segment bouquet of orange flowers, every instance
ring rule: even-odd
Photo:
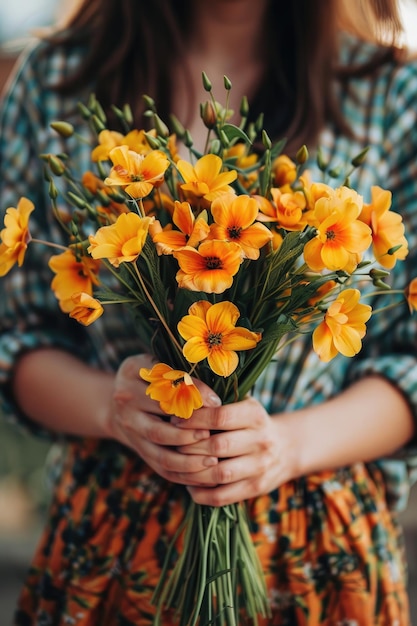
[[[114,108],[123,132],[108,129],[106,117],[94,96],[79,110],[98,138],[91,152],[92,168],[79,180],[73,176],[68,155],[43,155],[53,211],[68,237],[68,246],[50,258],[49,265],[54,275],[51,285],[62,310],[86,326],[94,322],[110,304],[121,302],[132,309],[143,348],[157,359],[154,367],[140,371],[148,392],[166,414],[188,419],[203,403],[193,379],[200,379],[213,388],[225,404],[244,399],[283,344],[302,333],[311,333],[314,351],[327,362],[340,353],[350,358],[360,351],[372,307],[360,302],[361,286],[373,284],[379,292],[390,289],[383,280],[397,261],[405,258],[408,250],[400,215],[390,211],[391,192],[374,186],[370,205],[349,185],[349,173],[365,159],[366,149],[347,166],[345,185],[335,188],[325,181],[331,167],[317,158],[324,180],[314,182],[303,168],[309,154],[303,145],[293,161],[283,151],[285,142],[272,143],[262,127],[262,119],[247,125],[247,100],[242,99],[240,124],[231,124],[227,98],[224,108],[214,99],[207,75],[202,80],[209,96],[201,108],[201,119],[208,131],[204,154],[194,148],[192,138],[176,118],[171,119],[171,132],[159,116],[151,98],[145,97],[154,128],[147,132],[132,128],[130,108]],[[155,624],[159,624],[162,607],[174,608],[180,625],[225,624],[235,626],[243,619],[269,615],[269,604],[261,566],[251,539],[244,503],[213,508],[192,503],[177,536],[183,533],[183,549],[172,572],[165,568],[153,599],[158,606]],[[35,206],[23,197],[16,208],[7,209],[0,247],[0,276],[22,262],[30,241],[29,218]],[[64,177],[72,189],[64,195],[70,209],[64,213],[58,206],[58,177]],[[407,299],[411,310],[417,309],[417,278],[400,297]],[[51,126],[65,138],[75,131],[66,121],[57,121]],[[190,152],[188,161],[178,156],[178,140]],[[224,77],[226,95],[230,90],[230,81]]]

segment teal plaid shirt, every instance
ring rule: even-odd
[[[394,287],[403,289],[417,271],[417,60],[404,65],[385,64],[372,77],[354,78],[335,86],[337,99],[342,113],[351,124],[356,137],[348,138],[328,125],[319,140],[325,157],[335,166],[346,164],[366,146],[370,146],[366,162],[351,178],[351,183],[369,202],[371,185],[378,185],[393,192],[393,209],[403,215],[410,251],[406,261],[397,264],[391,275]],[[0,210],[15,205],[22,194],[37,205],[30,224],[33,237],[58,241],[61,235],[51,212],[39,154],[67,151],[81,171],[89,167],[89,149],[80,142],[61,144],[61,139],[48,128],[51,121],[65,119],[79,126],[75,102],[87,99],[88,94],[79,94],[74,100],[61,97],[47,86],[63,76],[81,61],[80,51],[64,55],[60,50],[45,53],[45,44],[40,44],[23,54],[17,73],[4,98],[0,121]],[[48,253],[41,245],[29,246],[24,270],[13,270],[7,278],[0,280],[0,380],[2,392],[2,412],[10,419],[24,423],[25,427],[43,436],[51,436],[21,415],[14,404],[8,386],[16,356],[25,350],[47,345],[60,346],[107,370],[114,370],[123,358],[139,350],[130,318],[124,308],[110,307],[102,318],[86,329],[62,314],[50,289],[52,275],[47,266]],[[369,374],[383,375],[404,393],[417,418],[417,315],[411,316],[404,300],[404,305],[396,308],[386,315],[376,315],[369,323],[363,349],[356,358],[350,359],[339,356],[329,363],[321,363],[312,350],[310,338],[300,338],[282,351],[257,383],[255,394],[270,412],[287,411],[322,402],[336,394],[354,380]],[[392,507],[401,508],[406,504],[410,484],[417,478],[417,447],[412,443],[394,457],[376,461],[386,478],[389,501]],[[341,47],[341,61],[348,63],[365,61],[373,48],[345,38]],[[313,178],[319,180],[321,175],[313,159],[309,165]]]

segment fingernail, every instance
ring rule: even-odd
[[[222,403],[220,398],[215,394],[211,394],[208,396],[208,400],[211,406],[220,406]]]
[[[194,431],[194,438],[197,440],[208,439],[210,436],[210,432],[207,430],[198,430]]]
[[[217,465],[218,461],[219,460],[215,457],[205,457],[203,461],[203,465],[207,467],[211,467],[212,466]]]

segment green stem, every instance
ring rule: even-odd
[[[35,243],[42,244],[46,246],[65,251],[67,251],[71,249],[67,246],[65,246],[58,244],[35,238],[30,238],[29,244],[30,243]]]
[[[140,283],[142,289],[160,321],[177,351],[182,357],[182,349],[177,340],[173,334],[166,321],[152,297],[135,262],[133,265],[135,269],[136,275]]]

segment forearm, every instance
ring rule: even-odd
[[[64,351],[53,349],[43,349],[30,352],[22,356],[17,363],[13,383],[13,391],[17,403],[26,416],[47,429],[60,433],[89,437],[106,437],[106,422],[109,406],[112,399],[113,375],[93,368]]]
[[[318,471],[340,467],[361,461],[370,461],[393,453],[410,440],[414,432],[414,424],[410,408],[401,393],[385,379],[377,377],[369,377],[356,383],[333,399],[323,404],[311,407],[283,417],[285,421],[289,440],[293,449],[297,467],[296,471],[297,475],[306,475]]]

